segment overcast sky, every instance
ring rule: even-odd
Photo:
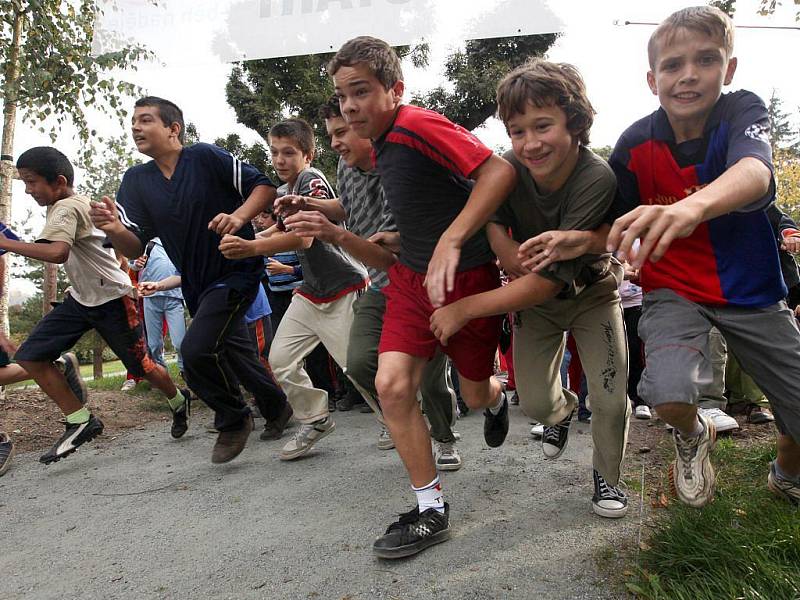
[[[592,145],[613,145],[622,131],[635,120],[657,108],[657,101],[646,86],[646,44],[653,27],[648,25],[618,25],[626,21],[657,22],[688,3],[674,0],[608,0],[601,2],[559,0],[551,3],[551,9],[564,24],[563,34],[549,52],[551,60],[571,62],[579,68],[585,78],[590,98],[597,112],[592,134]],[[225,101],[224,89],[230,67],[202,44],[190,45],[198,38],[175,31],[175,38],[183,48],[191,47],[191,60],[172,60],[165,65],[148,64],[126,77],[153,94],[171,99],[181,106],[187,119],[195,123],[202,139],[207,142],[230,132],[238,132],[247,142],[259,139],[258,134],[236,123],[235,114]],[[796,61],[800,53],[800,31],[746,29],[738,28],[735,53],[739,58],[739,66],[731,89],[749,89],[767,99],[774,89],[783,100],[785,110],[800,115],[800,83],[796,74]],[[408,93],[425,90],[440,83],[442,59],[458,44],[458,22],[454,20],[452,26],[438,31],[432,44],[432,65],[423,71],[405,68]],[[771,18],[757,15],[758,0],[738,0],[735,22],[739,25],[798,25],[794,20],[795,5],[788,1]],[[50,139],[21,121],[17,126],[15,156],[33,145],[50,145]],[[509,143],[500,123],[493,119],[475,133],[493,149]],[[22,183],[14,182],[13,220],[23,220],[33,203],[25,197]],[[79,148],[70,131],[64,131],[55,144],[72,158]],[[98,121],[96,128],[106,135],[118,135],[124,132],[117,123]],[[41,226],[41,218],[34,217],[32,224]]]

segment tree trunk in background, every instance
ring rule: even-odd
[[[55,302],[57,297],[57,281],[58,265],[53,263],[44,263],[43,294],[43,299],[42,312],[44,316],[52,310],[51,302]]]
[[[91,334],[94,336],[93,355],[93,376],[95,380],[103,379],[103,352],[105,344],[99,334],[96,331]]]
[[[15,12],[12,27],[12,41],[8,61],[4,66],[4,88],[1,94],[4,100],[2,139],[0,143],[0,222],[8,224],[11,214],[11,204],[12,180],[15,174],[13,158],[13,145],[17,108],[17,85],[19,77],[19,57],[22,26],[22,12]],[[0,271],[0,331],[7,336],[9,332],[8,319],[8,287],[9,279],[5,261],[3,261]]]

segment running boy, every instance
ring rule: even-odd
[[[389,269],[390,284],[384,289],[387,304],[379,349],[379,363],[376,386],[387,425],[406,468],[417,497],[417,506],[394,523],[373,545],[374,552],[385,559],[408,556],[447,539],[450,533],[448,507],[444,502],[426,427],[415,396],[426,364],[435,354],[440,345],[429,329],[429,318],[434,309],[464,296],[499,287],[499,275],[482,227],[512,188],[516,177],[512,166],[485,147],[475,136],[435,112],[402,103],[404,84],[399,58],[387,43],[372,37],[357,37],[345,43],[328,65],[343,116],[360,137],[372,139],[381,183],[400,234],[400,261]],[[507,403],[500,382],[492,377],[494,357],[499,337],[500,319],[492,317],[471,322],[444,349],[459,370],[462,396],[473,409],[485,408],[485,439],[490,446],[500,446],[508,431]]]
[[[320,116],[324,118],[327,131],[331,138],[331,146],[340,156],[337,171],[339,206],[346,214],[347,228],[332,222],[329,217],[338,216],[321,211],[303,211],[285,220],[295,233],[338,245],[368,265],[371,286],[357,299],[354,309],[354,319],[349,334],[347,357],[347,374],[376,400],[375,378],[378,366],[378,350],[386,303],[382,290],[388,283],[387,271],[396,261],[395,254],[385,247],[371,241],[372,237],[392,239],[398,237],[392,214],[386,202],[379,176],[372,166],[372,147],[369,140],[357,136],[341,115],[338,98],[334,98],[320,108]],[[435,440],[437,470],[459,470],[461,459],[455,447],[455,439],[452,429],[456,417],[455,395],[448,385],[447,358],[442,352],[438,352],[425,368],[421,384],[422,407],[431,425],[431,437]],[[390,449],[395,446],[387,429],[383,426],[378,443],[380,449]]]
[[[367,284],[367,272],[362,265],[337,246],[320,240],[300,237],[290,232],[274,231],[270,236],[250,241],[231,235],[225,236],[219,248],[225,256],[234,257],[269,255],[290,250],[297,250],[303,273],[303,282],[296,290],[276,332],[269,355],[269,360],[276,378],[287,393],[296,418],[302,425],[280,452],[280,460],[293,460],[309,452],[317,442],[335,430],[335,423],[329,414],[328,393],[314,386],[303,364],[304,359],[322,342],[335,361],[346,371],[348,335],[353,318],[353,305]],[[315,150],[313,129],[302,119],[289,119],[273,126],[268,134],[273,165],[285,184],[279,188],[278,195],[304,199],[302,208],[315,209],[327,204],[339,205],[332,188],[323,174],[311,166]],[[290,208],[282,204],[279,198],[276,204],[283,216]]]
[[[610,160],[618,179],[617,218],[608,237],[608,250],[618,249],[640,272],[645,294],[639,332],[645,345],[646,365],[639,388],[642,398],[655,408],[661,419],[674,426],[675,460],[670,467],[670,477],[678,497],[689,506],[702,507],[714,498],[715,475],[709,457],[715,441],[714,424],[696,410],[699,389],[712,378],[708,354],[709,329],[716,325],[743,366],[772,404],[778,429],[777,458],[770,466],[767,485],[773,493],[791,502],[800,503],[800,402],[796,393],[800,374],[800,331],[784,300],[785,292],[774,234],[765,212],[775,195],[767,111],[762,100],[746,90],[721,95],[722,87],[731,83],[738,61],[733,55],[734,28],[730,18],[716,8],[704,6],[680,10],[661,22],[647,44],[650,66],[647,78],[652,94],[657,95],[662,108],[629,127],[617,143]],[[630,251],[635,238],[642,238],[639,252]]]
[[[188,390],[178,391],[166,370],[151,359],[137,315],[133,288],[110,249],[103,247],[105,237],[92,225],[89,215],[90,201],[87,197],[76,195],[73,190],[74,171],[67,157],[53,147],[35,147],[21,154],[16,164],[27,193],[40,205],[47,208],[45,226],[35,243],[10,240],[0,235],[0,248],[41,261],[63,264],[71,285],[67,290],[63,302],[42,318],[17,351],[15,357],[18,363],[54,401],[66,417],[66,431],[51,450],[40,457],[40,462],[47,464],[60,460],[104,431],[102,422],[91,413],[54,362],[62,352],[71,348],[88,330],[95,329],[131,373],[144,378],[166,395],[173,414],[172,434],[176,439],[186,432],[191,397]]]
[[[629,409],[627,398],[627,348],[623,317],[617,287],[623,276],[622,267],[607,254],[588,254],[556,263],[537,273],[526,274],[517,256],[520,242],[550,230],[593,230],[602,225],[616,192],[615,177],[608,164],[587,148],[594,113],[579,73],[572,65],[535,59],[509,73],[499,84],[497,92],[498,112],[510,136],[513,149],[504,156],[517,170],[518,184],[487,227],[488,239],[504,270],[521,275],[502,288],[463,298],[434,312],[430,326],[443,345],[471,319],[515,311],[513,340],[515,372],[521,407],[526,414],[545,425],[541,447],[546,458],[555,459],[563,453],[568,441],[570,422],[578,404],[578,397],[564,386],[558,369],[564,356],[565,333],[572,331],[587,378],[592,414],[594,496],[592,510],[602,517],[619,518],[627,512],[627,496],[617,486],[626,443]],[[510,226],[514,239],[506,234]]]
[[[132,122],[132,134],[138,150],[154,160],[131,168],[125,174],[117,196],[117,204],[107,198],[93,206],[91,213],[94,223],[107,234],[115,248],[130,258],[138,257],[151,239],[159,237],[168,256],[181,275],[183,297],[193,318],[181,345],[187,383],[215,412],[215,425],[219,433],[212,455],[212,463],[227,463],[242,451],[253,428],[253,419],[239,388],[239,381],[256,396],[260,406],[269,407],[264,417],[275,430],[282,432],[291,415],[285,396],[258,360],[246,330],[244,315],[256,295],[263,267],[261,259],[229,260],[218,252],[220,236],[234,232],[251,240],[254,234],[250,220],[274,201],[275,189],[267,177],[220,148],[202,142],[185,148],[183,112],[173,103],[156,97],[145,97],[136,101]]]

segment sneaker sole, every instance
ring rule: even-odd
[[[450,537],[451,530],[448,524],[448,528],[437,533],[416,543],[391,549],[373,547],[373,553],[380,558],[389,559],[398,559],[414,555],[433,545],[447,541]]]
[[[602,507],[598,505],[593,502],[592,507],[594,513],[601,517],[614,519],[623,517],[627,514],[628,510],[628,505],[621,509],[607,509]]]
[[[449,464],[442,464],[436,463],[436,469],[440,471],[455,471],[459,470],[462,466],[462,462],[457,463]]]
[[[280,460],[288,461],[293,460],[302,456],[309,452],[319,441],[335,430],[335,422],[332,422],[331,427],[322,433],[310,444],[301,449],[288,453],[281,452],[279,456]]]
[[[670,463],[668,472],[670,488],[673,495],[686,505],[696,508],[701,508],[709,504],[714,500],[716,475],[710,460],[710,454],[714,449],[716,441],[716,429],[711,419],[707,419],[707,423],[710,429],[709,457],[708,470],[704,475],[709,484],[710,491],[708,499],[688,501],[679,495],[676,482],[675,470],[677,466],[677,459]]]
[[[559,458],[566,450],[568,446],[569,442],[569,434],[563,447],[561,447],[557,453],[552,455],[548,455],[544,448],[545,444],[543,443],[541,444],[544,457],[549,460],[553,460]],[[548,444],[548,446],[557,447],[552,445]],[[541,437],[538,439],[542,439]]]
[[[85,444],[93,440],[103,432],[102,428],[98,431],[92,432],[88,434],[89,437],[78,446],[72,448],[60,455],[46,458],[40,456],[39,462],[45,465],[48,465],[67,457],[75,452],[79,448]]]
[[[394,442],[388,443],[390,442],[378,442],[377,447],[381,450],[391,450],[395,448],[395,446]]]

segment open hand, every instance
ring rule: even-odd
[[[782,250],[795,254],[800,252],[800,234],[793,234],[783,238],[780,246]]]
[[[296,213],[307,209],[307,202],[305,197],[292,194],[291,194],[278,197],[274,202],[274,212],[283,216],[283,217],[287,217]]]
[[[523,266],[533,272],[539,272],[556,262],[573,259],[586,254],[588,243],[587,232],[579,231],[573,231],[551,230],[538,235],[522,243],[519,248],[518,254]]]
[[[400,254],[401,246],[399,232],[393,231],[379,231],[368,238],[369,241],[382,247],[397,255]]]
[[[286,227],[290,229],[293,233],[299,236],[309,238],[315,238],[326,242],[335,243],[338,235],[344,231],[338,226],[332,223],[325,215],[318,211],[300,211],[285,219]]]
[[[434,308],[443,306],[448,292],[452,292],[454,288],[455,277],[459,263],[461,248],[441,237],[430,260],[424,284],[426,288],[430,301]]]
[[[89,215],[94,226],[105,232],[111,232],[120,227],[124,227],[119,219],[118,210],[114,201],[107,196],[103,196],[100,201],[92,201],[90,207]]]

